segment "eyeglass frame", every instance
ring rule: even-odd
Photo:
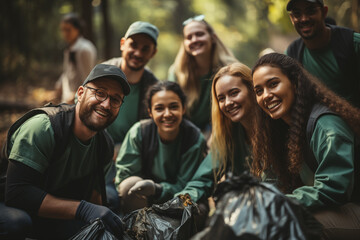
[[[96,100],[98,100],[99,102],[103,102],[107,100],[110,96],[110,106],[113,108],[120,108],[121,106],[124,102],[124,98],[123,98],[119,96],[120,100],[120,105],[118,106],[113,106],[113,101],[111,100],[115,99],[111,96],[105,91],[101,89],[98,89],[90,87],[85,85],[84,88],[87,88],[96,92],[94,93]],[[99,99],[98,92],[98,91],[102,91],[106,95],[104,99]]]
[[[294,11],[293,10],[289,12],[290,15],[297,20],[298,20],[304,15],[308,17],[315,15],[317,13],[317,9],[322,8],[321,6],[317,6],[317,7],[306,8],[305,10],[301,11],[299,11],[294,14]],[[296,16],[297,15],[299,16]]]
[[[182,25],[185,27],[187,25],[191,22],[194,21],[199,21],[197,22],[204,21],[205,19],[205,15],[201,14],[202,15],[196,15],[198,16],[191,17],[183,21]]]

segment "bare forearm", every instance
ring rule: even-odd
[[[52,196],[54,195],[47,194],[44,199],[41,205],[40,206],[38,214],[41,217],[47,218],[62,219],[74,219],[76,214],[76,211],[80,203],[79,201],[73,200],[63,199]]]

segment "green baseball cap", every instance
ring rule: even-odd
[[[102,64],[97,64],[92,70],[84,82],[83,85],[84,86],[88,83],[102,77],[106,77],[111,78],[118,81],[121,84],[124,95],[128,95],[130,92],[130,87],[126,77],[122,70],[118,67],[114,65]]]
[[[324,4],[323,0],[290,0],[287,5],[287,11],[291,11],[295,2],[305,1],[308,2],[314,3],[318,3],[322,6],[324,6]]]
[[[135,21],[137,22],[132,23],[128,29],[124,37],[127,39],[128,38],[133,35],[142,33],[145,34],[146,34],[151,37],[151,38],[154,42],[156,46],[157,44],[157,40],[159,33],[159,31],[157,27],[147,22],[139,21]]]

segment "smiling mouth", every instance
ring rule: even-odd
[[[204,44],[197,42],[199,43],[195,43],[190,46],[191,51],[192,50],[196,50],[200,49],[203,45]]]
[[[274,109],[278,106],[279,106],[281,102],[279,100],[278,102],[274,102],[270,104],[269,104],[266,106],[269,111],[270,109],[270,111]]]
[[[241,107],[239,106],[235,107],[234,107],[226,111],[231,115],[233,115],[237,113]]]
[[[99,115],[103,117],[109,117],[110,115],[108,112],[100,109],[95,109],[94,111]]]
[[[161,123],[166,126],[172,125],[176,123],[176,120],[174,119],[170,119],[172,120],[163,120]]]

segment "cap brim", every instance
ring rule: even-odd
[[[118,81],[121,85],[123,93],[126,97],[130,92],[130,86],[127,81],[123,78],[117,75],[102,74],[93,79],[89,80],[82,85],[86,85],[89,82],[94,81],[100,78],[104,77],[111,78]]]

